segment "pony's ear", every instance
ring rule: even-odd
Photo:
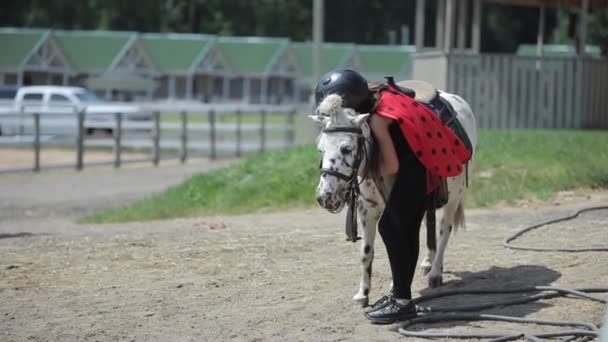
[[[355,116],[352,120],[353,123],[358,127],[359,127],[366,121],[370,114],[368,113],[364,114],[359,114]]]
[[[329,118],[329,116],[321,115],[315,115],[317,114],[307,116],[317,123],[321,125],[325,125],[325,124]]]

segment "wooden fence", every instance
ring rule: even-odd
[[[608,62],[604,60],[565,58],[540,58],[492,54],[475,55],[467,54],[448,54],[447,59],[447,77],[446,90],[460,95],[470,104],[478,119],[478,126],[482,128],[595,128],[608,129]]]
[[[178,159],[183,163],[194,154],[212,159],[223,156],[241,156],[247,154],[262,152],[294,144],[294,120],[296,108],[292,106],[250,105],[220,105],[216,106],[204,105],[148,105],[143,108],[152,113],[150,121],[128,121],[122,113],[111,114],[107,121],[94,123],[96,128],[112,132],[108,136],[89,136],[85,127],[87,116],[85,110],[71,114],[53,114],[51,119],[40,113],[0,113],[0,125],[17,127],[17,134],[0,135],[0,147],[11,147],[32,148],[32,170],[39,172],[41,168],[40,155],[42,147],[53,146],[73,148],[75,155],[73,164],[65,165],[55,165],[51,167],[73,167],[80,171],[85,166],[84,158],[87,148],[111,149],[113,153],[111,164],[119,168],[124,161],[121,153],[126,149],[137,151],[149,151],[149,158],[129,160],[138,162],[147,161],[157,165],[161,159]],[[59,128],[74,133],[51,135],[44,131]],[[2,169],[0,172],[22,171],[22,168]],[[109,164],[103,162],[94,164]]]

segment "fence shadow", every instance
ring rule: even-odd
[[[511,289],[538,286],[549,286],[561,277],[561,273],[557,271],[542,265],[521,265],[512,267],[493,267],[484,271],[468,272],[445,272],[458,278],[446,282],[441,288],[435,289],[428,288],[420,291],[421,296],[445,291],[482,289],[495,290]],[[502,294],[490,295],[459,295],[435,299],[422,303],[422,305],[433,306],[453,306],[470,305],[495,302],[499,300],[504,300],[525,298],[537,293]],[[492,308],[481,312],[519,317],[524,317],[552,305],[545,302],[532,302],[525,304]],[[418,325],[419,329],[451,328],[457,326],[470,326],[479,327],[477,322],[447,322],[429,325]]]
[[[0,240],[7,239],[15,238],[19,238],[28,237],[36,235],[36,234],[31,233],[27,232],[20,232],[18,233],[0,233]]]

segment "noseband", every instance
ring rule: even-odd
[[[334,127],[322,129],[322,132],[327,134],[334,133],[352,133],[357,135],[357,150],[350,175],[346,175],[340,172],[326,168],[322,168],[322,160],[320,166],[320,174],[333,176],[347,182],[347,196],[346,200],[349,202],[349,206],[346,220],[346,229],[347,241],[355,242],[359,239],[357,234],[356,201],[359,194],[359,186],[360,184],[357,179],[359,171],[359,168],[363,159],[366,158],[365,138],[362,129],[357,127]]]

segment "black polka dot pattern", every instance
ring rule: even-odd
[[[379,114],[397,121],[404,136],[415,155],[428,171],[427,184],[430,188],[439,185],[438,177],[449,177],[456,176],[462,172],[464,162],[470,158],[470,153],[454,133],[437,118],[428,108],[409,97],[394,93],[389,85],[389,91],[383,91],[375,111]]]

